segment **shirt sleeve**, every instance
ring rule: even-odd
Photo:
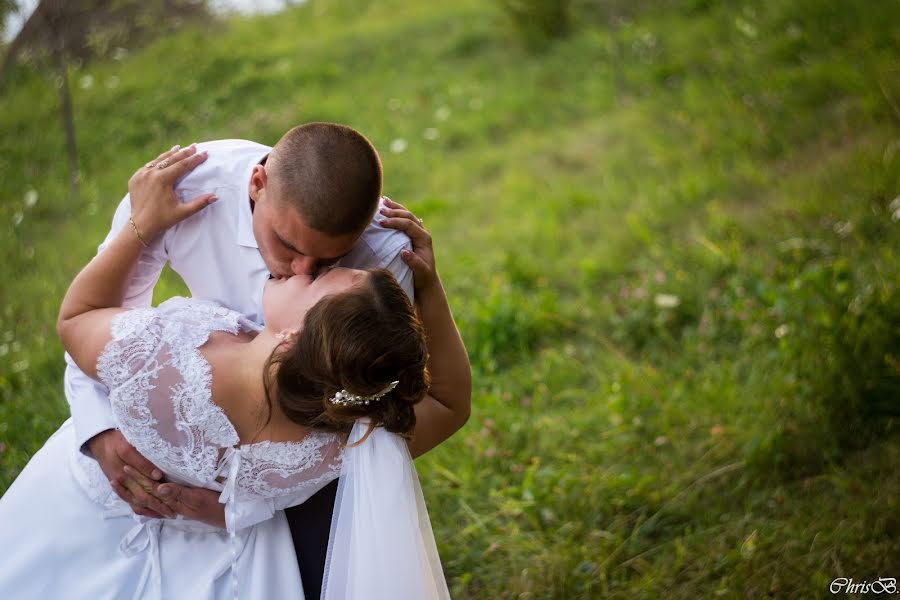
[[[79,369],[67,352],[65,358],[67,365],[64,380],[64,389],[73,419],[78,447],[88,456],[91,455],[86,443],[96,435],[104,431],[115,427],[106,386],[90,378]],[[126,292],[123,307],[147,307],[151,305],[153,289],[167,260],[165,235],[153,242],[143,253],[139,260]],[[128,220],[131,213],[130,198],[127,194],[119,205],[114,215],[111,228],[103,243],[98,247],[98,253],[103,251],[123,227],[130,226]]]
[[[413,274],[411,268],[401,259],[401,252],[404,250],[411,250],[411,242],[408,241],[398,249],[394,257],[384,268],[390,271],[407,294],[411,302],[415,303]]]

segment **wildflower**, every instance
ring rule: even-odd
[[[80,82],[80,87],[83,89],[89,89],[93,86],[94,80],[92,75],[87,74],[81,77]]]
[[[747,21],[739,17],[735,21],[735,27],[745,36],[749,39],[754,39],[757,35],[757,29],[754,25]]]
[[[834,224],[833,229],[835,233],[839,236],[843,238],[850,234],[853,230],[853,223],[849,221],[839,221]]]
[[[680,300],[678,296],[671,294],[656,294],[654,300],[655,305],[660,308],[673,308],[679,306]]]
[[[403,153],[407,149],[408,145],[405,139],[401,138],[396,138],[391,142],[390,147],[390,152],[397,154]]]
[[[450,118],[451,114],[450,108],[446,106],[442,106],[435,111],[435,119],[439,121],[446,121]]]
[[[787,335],[789,331],[789,328],[787,324],[781,324],[775,329],[774,334],[777,339],[781,339]]]
[[[24,202],[26,207],[30,208],[34,206],[38,199],[38,193],[35,189],[30,189],[25,195]]]

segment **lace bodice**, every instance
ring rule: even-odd
[[[174,297],[155,308],[136,308],[117,315],[111,323],[111,338],[98,360],[98,376],[109,389],[109,398],[117,426],[129,442],[173,481],[223,491],[222,498],[230,510],[226,511],[229,529],[233,531],[267,518],[276,510],[301,503],[340,474],[344,436],[316,431],[297,442],[262,442],[240,446],[238,434],[223,410],[211,400],[211,367],[199,350],[214,330],[236,334],[243,330],[259,331],[259,327],[239,314],[210,302]]]

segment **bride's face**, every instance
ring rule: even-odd
[[[334,268],[315,279],[308,275],[296,275],[289,278],[279,278],[268,280],[263,295],[263,315],[266,326],[270,331],[277,332],[299,328],[307,311],[322,298],[328,295],[342,292],[362,283],[368,275],[367,271],[344,268]]]

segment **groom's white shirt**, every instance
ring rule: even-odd
[[[209,158],[177,184],[176,193],[184,202],[209,191],[217,194],[218,201],[170,229],[143,253],[127,290],[124,307],[150,306],[154,287],[167,261],[186,283],[193,297],[216,302],[246,315],[256,322],[262,323],[261,298],[269,273],[261,257],[253,231],[248,189],[252,168],[270,151],[270,147],[243,140],[223,140],[198,144],[198,151],[209,151]],[[85,375],[66,353],[65,393],[70,406],[79,447],[87,453],[86,442],[98,433],[115,427],[106,387]],[[349,254],[342,258],[336,265],[357,268],[388,268],[411,298],[413,294],[412,272],[399,256],[401,249],[412,247],[409,238],[401,232],[379,226],[381,215],[376,211],[375,217]],[[130,198],[126,195],[116,210],[110,232],[97,251],[103,251],[122,227],[127,226],[130,213]]]

